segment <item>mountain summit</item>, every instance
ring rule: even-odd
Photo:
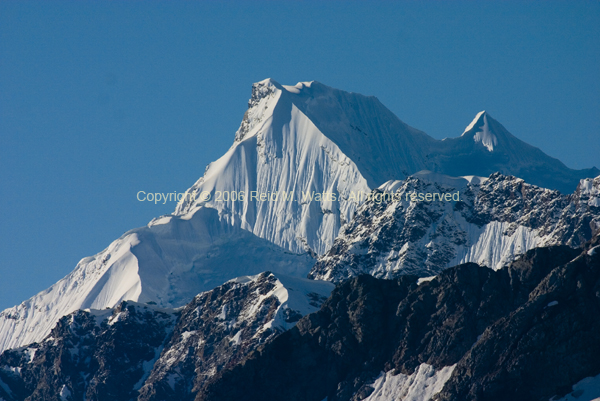
[[[218,209],[232,221],[239,219],[243,228],[294,252],[309,251],[321,256],[331,244],[342,224],[350,219],[358,205],[349,194],[376,188],[389,180],[401,180],[422,170],[427,170],[452,176],[476,175],[487,176],[495,172],[524,178],[528,183],[567,193],[574,191],[582,178],[594,177],[600,173],[598,169],[574,170],[513,136],[486,112],[480,112],[461,136],[439,141],[402,122],[376,98],[335,89],[315,81],[299,83],[293,86],[281,85],[270,78],[253,84],[251,98],[232,147],[223,157],[210,165],[203,176],[190,189],[190,193],[211,193],[210,201],[185,199],[176,209],[176,215],[186,215],[203,204]],[[252,189],[264,192],[276,190],[286,194],[321,193],[336,193],[339,199],[306,204],[290,202],[255,202],[251,199],[217,201],[214,195]]]
[[[277,274],[302,277],[308,274],[316,259],[329,251],[343,226],[352,220],[364,200],[359,194],[367,194],[388,181],[403,180],[422,170],[456,176],[472,175],[487,176],[495,172],[518,176],[530,183],[569,192],[576,188],[580,178],[599,175],[598,169],[572,170],[535,148],[517,139],[487,113],[481,112],[461,137],[439,141],[402,122],[376,98],[335,89],[314,81],[288,86],[266,79],[253,85],[248,107],[230,149],[219,159],[207,166],[204,174],[188,191],[189,196],[179,203],[174,214],[154,219],[147,226],[129,231],[95,256],[82,259],[71,273],[48,289],[14,307],[0,313],[0,349],[12,348],[42,340],[61,317],[81,308],[104,309],[128,300],[155,304],[159,307],[181,307],[202,291],[208,291],[233,278],[270,270]]]
[[[485,147],[491,152],[493,152],[494,148],[498,143],[498,140],[494,133],[491,131],[487,120],[487,114],[485,110],[478,113],[475,118],[466,128],[461,137],[467,135],[472,137],[474,141],[480,143]]]
[[[428,157],[430,163],[429,170],[453,176],[473,175],[488,176],[495,172],[519,177],[532,184],[545,188],[558,190],[565,194],[573,192],[582,178],[592,178],[600,174],[600,170],[594,167],[588,169],[576,170],[568,168],[560,161],[545,154],[541,150],[522,141],[513,135],[501,124],[485,111],[481,111],[467,127],[460,137],[446,139],[436,143],[430,150]]]

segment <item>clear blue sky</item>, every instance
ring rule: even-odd
[[[185,190],[201,176],[207,163],[220,157],[229,147],[246,108],[252,83],[270,77],[285,85],[312,79],[348,91],[376,96],[403,121],[437,138],[458,136],[478,111],[485,109],[515,135],[574,168],[600,166],[600,2],[588,2],[383,2],[379,3],[303,2],[74,2],[41,3],[0,1],[0,310],[18,303],[46,288],[71,271],[82,257],[96,254],[129,229],[146,224],[151,218],[173,211],[175,203],[157,206],[136,201],[136,191],[168,192]]]

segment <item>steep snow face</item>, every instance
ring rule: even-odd
[[[403,123],[375,97],[341,91],[315,81],[298,84],[294,87],[287,87],[294,90],[293,102],[314,124],[321,132],[337,145],[342,152],[354,162],[371,188],[375,188],[389,180],[406,178],[408,175],[426,168],[428,149],[437,141],[424,133]]]
[[[412,375],[406,375],[401,373],[394,376],[392,371],[381,374],[372,385],[374,391],[363,401],[428,401],[432,399],[434,395],[441,391],[445,382],[449,379],[454,369],[455,365],[445,367],[436,371],[431,365],[422,363],[415,371]]]
[[[437,274],[443,269],[460,263],[473,262],[496,269],[503,267],[519,255],[534,247],[561,244],[579,247],[600,230],[600,208],[594,206],[597,198],[590,194],[600,177],[593,180],[583,180],[574,195],[563,196],[558,192],[527,184],[521,179],[495,174],[486,179],[472,177],[468,179],[444,177],[434,173],[423,172],[401,182],[389,182],[374,191],[350,223],[344,226],[330,251],[321,257],[311,271],[310,277],[337,282],[362,273],[384,278],[392,278],[404,274],[415,274],[423,277]],[[450,199],[442,201],[412,200],[412,194],[437,194],[451,194]],[[385,193],[395,195],[385,197]]]
[[[110,308],[122,300],[151,301],[163,306],[178,306],[187,302],[199,291],[210,289],[233,277],[258,273],[267,269],[297,276],[305,276],[312,263],[311,255],[324,253],[333,242],[342,224],[349,221],[359,203],[350,194],[370,191],[368,184],[356,165],[335,142],[322,133],[297,105],[307,110],[318,111],[314,96],[307,92],[314,85],[304,84],[285,88],[270,79],[254,84],[248,110],[236,135],[234,144],[224,156],[207,167],[206,173],[188,192],[200,195],[204,190],[212,195],[207,202],[181,202],[174,216],[165,216],[150,223],[149,227],[133,230],[96,256],[83,259],[72,273],[47,290],[0,314],[0,350],[40,340],[46,335],[60,317],[79,308]],[[364,134],[348,126],[367,127],[375,133],[395,131],[379,128],[370,120],[386,109],[373,99],[320,86],[319,99],[328,96],[337,99],[336,113],[351,104],[360,110],[355,117],[344,119],[348,131],[340,132],[324,122],[325,115],[319,120],[348,149],[372,142],[384,149],[386,145],[372,138],[355,141],[345,135],[366,138]],[[390,119],[403,126],[390,112],[378,124],[388,124]],[[369,158],[365,158],[361,166],[375,174],[378,163],[367,169]],[[279,246],[295,253],[285,252]]]
[[[465,129],[461,135],[462,136],[463,136],[468,132],[475,128],[477,128],[476,126],[480,121],[483,115],[486,113],[485,110],[482,111],[476,114],[475,118],[469,124]]]
[[[114,242],[106,249],[98,254],[81,260],[74,271],[48,289],[17,306],[7,309],[0,313],[0,350],[12,348],[38,341],[48,334],[59,318],[78,309],[101,309],[114,306],[123,300],[153,302],[162,307],[177,307],[188,303],[198,291],[208,290],[239,275],[257,274],[267,269],[295,276],[305,276],[314,261],[309,255],[293,254],[220,218],[217,210],[201,206],[194,214],[186,217],[168,216],[155,220],[147,226],[130,231]]]
[[[140,243],[136,233],[129,232],[114,242],[106,249],[95,256],[82,259],[74,271],[48,289],[14,307],[7,309],[0,313],[0,351],[42,340],[50,331],[61,317],[81,308],[101,308],[114,305],[122,299],[138,298],[141,292],[137,260],[130,249]]]
[[[462,247],[456,250],[456,256],[449,262],[449,266],[468,262],[472,262],[498,269],[510,263],[517,256],[544,243],[545,246],[550,244],[545,244],[544,238],[540,237],[538,232],[532,228],[519,225],[515,228],[514,224],[503,222],[493,221],[481,227],[466,227],[469,237],[471,246],[467,247]]]
[[[481,128],[481,131],[478,131],[473,138],[477,142],[481,142],[491,153],[494,149],[494,146],[497,145],[497,139],[495,135],[490,131],[486,115],[483,115],[484,124]]]
[[[328,251],[343,225],[352,219],[362,200],[357,194],[366,193],[387,180],[401,179],[426,167],[439,172],[467,170],[460,174],[488,175],[492,171],[524,172],[538,181],[545,173],[552,183],[571,182],[574,173],[559,162],[511,136],[501,125],[486,114],[462,137],[439,142],[401,122],[375,98],[339,91],[314,81],[285,87],[269,79],[254,84],[248,110],[236,134],[234,144],[224,156],[208,166],[204,175],[187,191],[194,199],[183,199],[173,215],[161,217],[143,228],[130,231],[99,254],[82,260],[72,273],[51,287],[19,305],[0,312],[0,350],[42,339],[60,317],[79,308],[110,308],[122,300],[151,301],[166,307],[183,305],[200,291],[211,288],[237,276],[257,273],[267,269],[295,276],[306,275],[313,258]],[[591,184],[590,189],[581,189],[581,205],[598,205],[597,184]],[[496,137],[493,153],[472,139],[480,130]],[[447,258],[451,253],[426,246],[427,252]],[[400,251],[412,256],[423,253],[414,248],[428,243]],[[468,237],[482,227],[462,229]],[[583,237],[591,228],[582,223]],[[444,217],[456,212],[444,209]],[[385,259],[394,264],[394,255]],[[483,250],[473,254],[485,255]]]
[[[307,116],[295,105],[297,95],[271,80],[266,80],[254,85],[250,107],[236,136],[236,141],[226,154],[208,167],[203,177],[188,190],[188,194],[198,194],[182,201],[177,207],[176,215],[188,217],[193,215],[201,204],[205,204],[217,209],[224,220],[232,224],[237,224],[258,236],[294,252],[324,253],[333,242],[342,224],[351,218],[358,204],[350,195],[354,192],[370,192],[369,186],[356,165],[333,141],[323,134]],[[210,194],[210,201],[201,200],[203,194]]]
[[[425,169],[454,176],[471,175],[486,176],[497,171],[522,177],[531,183],[571,191],[579,178],[593,171],[574,171],[514,137],[484,111],[480,112],[459,138],[438,141],[403,123],[375,98],[337,90],[317,82],[301,82],[294,86],[281,85],[269,78],[253,85],[251,98],[232,147],[223,157],[208,166],[204,175],[187,192],[192,196],[182,200],[174,214],[187,216],[203,203],[214,207],[228,221],[293,252],[307,252],[320,256],[330,248],[342,224],[350,220],[359,204],[351,194],[369,191],[387,181],[401,179]],[[305,194],[320,194],[320,200],[306,200]]]

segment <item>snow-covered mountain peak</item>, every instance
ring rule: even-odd
[[[204,175],[188,191],[188,195],[178,204],[175,214],[187,218],[195,213],[203,205],[217,209],[221,218],[231,224],[240,224],[242,228],[296,253],[324,253],[333,242],[341,224],[351,218],[357,205],[356,197],[351,193],[370,192],[367,181],[353,159],[359,154],[360,146],[354,146],[350,156],[333,140],[334,134],[342,135],[348,131],[327,133],[315,125],[315,121],[320,121],[318,113],[330,104],[329,99],[344,96],[346,92],[335,90],[313,82],[302,82],[292,87],[285,87],[269,79],[254,84],[248,108],[233,145],[224,156],[209,165]],[[323,117],[334,123],[345,117],[338,103],[337,117],[334,112]],[[200,194],[209,195],[210,199],[198,198]]]
[[[248,103],[248,108],[252,108],[256,106],[261,100],[267,97],[278,90],[280,91],[284,88],[280,84],[271,78],[268,78],[261,81],[257,82],[252,85],[252,90],[251,97]]]
[[[253,84],[251,97],[248,102],[248,109],[245,113],[239,128],[235,135],[234,144],[250,136],[249,134],[258,124],[266,119],[272,114],[272,110],[278,99],[282,89],[282,86],[272,79],[269,78]]]
[[[486,111],[480,111],[466,128],[461,136],[435,142],[426,156],[426,166],[415,171],[425,169],[442,173],[452,176],[465,176],[469,175],[488,176],[495,172],[517,176],[532,184],[547,188],[559,190],[563,193],[572,193],[576,188],[580,179],[597,176],[600,172],[597,168],[578,170],[571,170],[558,160],[545,154],[539,149],[524,142],[513,135],[499,122]]]
[[[483,116],[487,113],[485,112],[487,111],[483,110],[479,112],[478,112],[473,120],[469,124],[465,129],[461,136],[463,136],[474,128],[476,128],[481,125],[482,125],[483,121]]]
[[[269,77],[270,78],[266,78],[253,84],[253,87],[268,86],[275,86],[279,88],[280,88],[283,86],[273,79]]]
[[[460,191],[461,202],[465,186],[489,185],[476,176],[486,176],[498,171],[523,178],[526,182],[572,192],[580,178],[598,176],[598,169],[575,171],[519,140],[485,112],[480,113],[470,131],[459,137],[440,142],[404,123],[374,97],[342,91],[314,81],[284,87],[270,78],[253,84],[248,107],[233,144],[223,156],[208,166],[204,174],[188,191],[173,214],[154,220],[147,226],[131,231],[94,257],[82,259],[73,272],[50,288],[19,305],[0,313],[0,349],[18,346],[43,338],[60,318],[78,308],[106,308],[124,300],[155,303],[165,307],[176,307],[188,302],[194,295],[238,276],[258,273],[267,269],[295,276],[304,276],[314,263],[314,258],[329,251],[342,227],[352,220],[366,193],[385,183],[391,191],[443,194]],[[449,223],[458,234],[449,241],[464,243],[470,238],[495,238],[498,230],[508,228],[499,224],[491,225],[488,232],[481,233],[481,225],[464,223],[447,200],[430,205],[411,202],[405,198],[390,207],[389,214],[396,206],[404,211],[395,219],[405,225],[408,240],[419,234],[410,253],[384,256],[392,264],[423,260],[417,252],[418,247],[427,245],[432,235],[441,237]],[[441,264],[438,255],[448,254],[443,247],[467,250],[467,245],[443,243],[441,248],[430,245],[431,254],[425,255],[433,267]],[[427,231],[431,227],[417,217],[432,212],[436,222],[427,237],[416,231],[419,225]],[[434,177],[438,172],[460,179]],[[506,223],[485,217],[485,223]],[[451,219],[444,226],[438,216]],[[493,152],[483,146],[491,141]],[[402,237],[392,236],[398,245]],[[441,180],[447,184],[432,183]]]
[[[494,147],[498,145],[498,140],[497,136],[493,133],[488,122],[488,115],[485,110],[478,113],[475,118],[467,127],[461,136],[469,133],[473,133],[473,141],[480,143],[490,152],[494,152]]]

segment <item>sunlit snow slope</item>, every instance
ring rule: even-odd
[[[484,176],[499,172],[525,178],[528,183],[569,193],[577,187],[580,178],[598,176],[600,170],[593,168],[586,170],[573,170],[513,136],[486,112],[479,112],[460,137],[438,141],[403,123],[375,98],[334,89],[313,81],[286,87],[268,79],[254,84],[248,110],[236,135],[234,144],[224,156],[208,166],[204,176],[188,190],[197,200],[187,199],[177,206],[176,215],[192,214],[199,205],[207,204],[221,211],[230,222],[240,221],[241,227],[294,252],[311,251],[321,256],[331,246],[342,224],[350,219],[358,205],[351,195],[375,188],[388,181],[403,179],[422,170],[428,170],[453,176],[473,175]],[[252,194],[279,194],[278,201],[250,199]],[[306,193],[324,195],[321,201],[306,201]],[[207,203],[197,197],[206,192],[212,196]],[[282,196],[291,196],[293,201],[281,201]],[[336,200],[329,199],[327,194],[335,194]],[[241,201],[240,191],[247,198]]]
[[[113,306],[124,300],[132,300],[140,302],[152,302],[165,307],[177,307],[185,304],[201,291],[209,290],[234,277],[257,274],[266,270],[301,277],[306,275],[314,261],[308,254],[298,255],[284,250],[277,246],[219,218],[217,210],[202,207],[187,218],[171,216],[155,220],[147,226],[129,231],[99,254],[81,260],[74,271],[48,289],[38,294],[19,305],[0,312],[0,350],[12,348],[40,340],[46,336],[61,317],[78,309],[102,309]]]

